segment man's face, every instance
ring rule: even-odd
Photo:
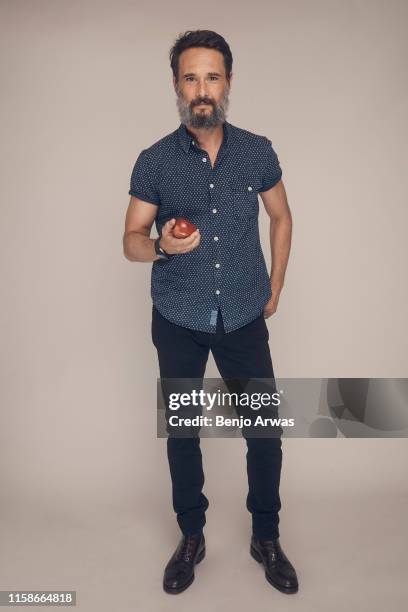
[[[181,122],[186,125],[196,128],[212,128],[223,124],[225,120],[229,102],[228,97],[230,87],[226,78],[224,59],[222,53],[216,50],[199,47],[187,49],[181,53],[179,59],[178,84],[173,76],[173,81],[177,96],[177,105]]]

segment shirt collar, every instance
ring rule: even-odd
[[[183,123],[180,123],[178,130],[178,135],[180,143],[184,151],[187,153],[189,150],[193,140],[194,140],[194,136],[191,134]],[[230,129],[230,125],[226,120],[223,124],[223,132],[224,138],[223,142],[226,144],[228,143],[228,139],[231,131]]]

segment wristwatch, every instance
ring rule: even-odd
[[[159,258],[163,260],[169,260],[170,258],[170,254],[166,253],[166,251],[160,246],[159,242],[161,238],[161,236],[159,236],[154,242],[155,251]]]

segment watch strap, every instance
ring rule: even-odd
[[[154,243],[155,249],[156,254],[162,259],[166,260],[170,258],[170,255],[160,246],[159,242],[161,238],[161,236],[159,236],[155,241]]]

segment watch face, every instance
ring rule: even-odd
[[[167,260],[168,258],[167,254],[166,254],[158,245],[157,254],[160,259]]]

